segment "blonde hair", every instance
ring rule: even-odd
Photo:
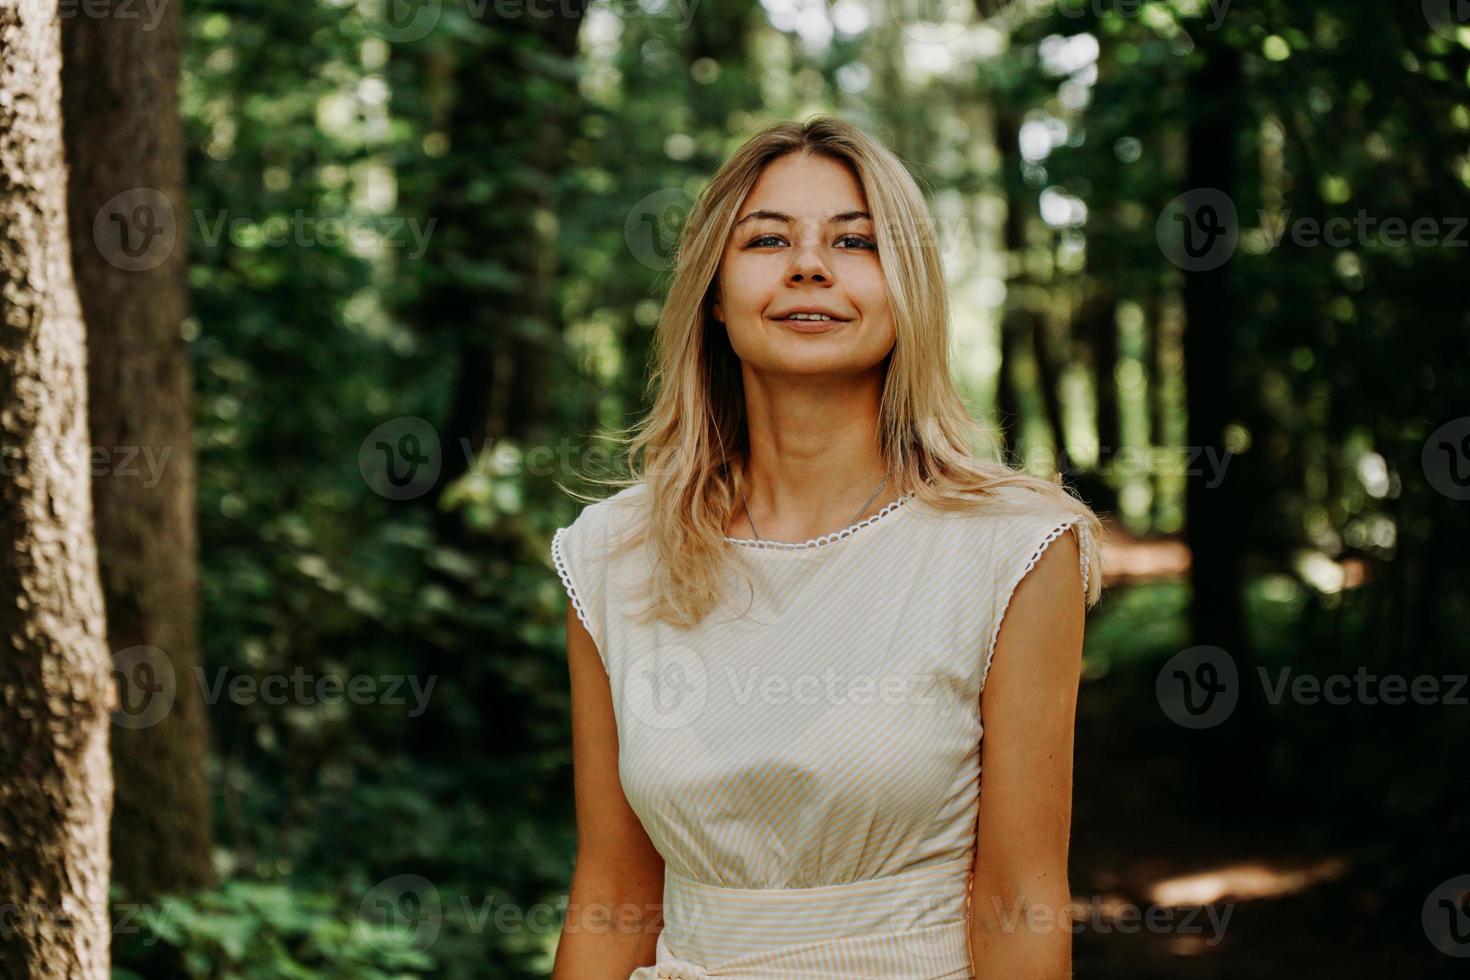
[[[722,599],[722,566],[737,548],[726,540],[726,530],[740,498],[747,430],[740,364],[722,324],[713,317],[717,273],[739,208],[768,164],[793,152],[819,154],[845,164],[859,181],[876,228],[877,244],[897,337],[888,361],[882,395],[880,445],[898,491],[945,510],[1002,505],[996,490],[1011,486],[1004,505],[1077,516],[1087,575],[1087,606],[1100,598],[1102,577],[1098,550],[1084,543],[1102,539],[1098,517],[1053,476],[1047,480],[977,456],[970,446],[989,443],[987,429],[970,416],[950,377],[948,296],[933,226],[922,193],[903,163],[887,148],[845,120],[820,115],[804,121],[773,124],[750,138],[720,167],[691,210],[674,251],[672,278],[654,338],[654,367],[648,382],[652,408],[625,436],[612,436],[625,447],[629,476],[588,480],[624,488],[644,482],[648,491],[641,515],[617,550],[646,541],[653,556],[645,617],[692,629]]]

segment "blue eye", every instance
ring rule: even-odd
[[[838,242],[853,240],[858,244],[845,246],[849,248],[871,249],[876,250],[876,244],[863,236],[854,233],[850,233],[839,237]],[[768,234],[757,237],[749,243],[749,247],[766,247],[763,243],[772,240],[778,243],[782,241],[779,236]]]

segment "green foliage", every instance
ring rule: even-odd
[[[302,890],[285,881],[269,882],[235,879],[224,882],[218,889],[185,897],[167,897],[129,923],[124,958],[141,961],[168,956],[192,979],[228,977],[244,980],[271,980],[327,976],[367,980],[394,980],[429,975],[435,965],[433,958],[414,946],[412,934],[379,925],[356,913],[341,896]],[[122,967],[113,971],[113,980],[127,980],[144,975]]]
[[[1185,86],[1212,46],[1226,45],[1243,59],[1240,214],[1415,216],[1466,214],[1466,46],[1431,32],[1413,5],[1231,5],[1217,33],[1206,3],[1016,5],[964,47],[879,18],[818,43],[753,0],[688,5],[694,20],[596,3],[571,59],[512,18],[477,20],[458,3],[421,39],[389,42],[360,13],[373,4],[201,1],[188,5],[182,106],[189,150],[192,317],[184,327],[194,358],[206,679],[290,675],[434,681],[426,706],[305,697],[284,705],[223,695],[211,707],[213,778],[226,884],[169,907],[149,947],[123,936],[117,976],[145,975],[163,947],[181,953],[192,976],[527,976],[547,973],[556,926],[487,928],[469,912],[488,902],[525,910],[565,897],[574,854],[562,592],[546,557],[550,534],[577,512],[556,487],[607,467],[597,430],[628,425],[646,404],[646,367],[671,245],[690,201],[731,148],[763,123],[833,110],[892,144],[918,175],[944,231],[963,375],[978,415],[995,414],[996,323],[1010,310],[1036,312],[1062,342],[1067,443],[1096,433],[1099,397],[1114,386],[1124,447],[1173,451],[1185,441],[1177,303],[1184,276],[1161,254],[1152,223],[1181,187],[1183,139],[1196,112]],[[1251,521],[1235,529],[1251,559],[1250,632],[1266,662],[1438,669],[1464,661],[1465,570],[1443,543],[1470,530],[1470,511],[1427,487],[1418,455],[1429,431],[1460,413],[1469,384],[1461,249],[1273,247],[1251,226],[1232,267],[1238,303],[1233,409]],[[1430,712],[1394,718],[1342,712],[1284,719],[1273,772],[1330,800],[1330,782],[1370,801],[1363,818],[1426,825],[1454,799],[1431,751],[1401,765],[1371,739],[1376,731],[1432,745],[1463,744],[1464,721]],[[1115,591],[1088,624],[1092,703],[1149,731],[1148,696],[1158,664],[1188,643],[1188,583],[1172,580]],[[409,501],[375,493],[359,469],[359,448],[382,421],[423,417],[440,433],[447,477]],[[370,889],[400,873],[424,876],[447,900],[442,930],[428,951],[396,947],[355,913]],[[1082,474],[1117,494],[1120,523],[1142,536],[1181,528],[1185,478],[1150,464],[1134,472]],[[1066,135],[1035,160],[990,142],[996,119],[1047,126]],[[1018,450],[1052,447],[1032,369],[1021,407]],[[1105,330],[1118,328],[1116,365],[1073,321],[1081,302],[1106,294]],[[1096,40],[1095,70],[1058,68],[1055,53],[1070,37]],[[1050,224],[1041,200],[1060,193],[1086,204],[1084,223]],[[999,200],[1016,215],[1019,238],[997,255]],[[1365,762],[1344,773],[1312,761],[1347,745]],[[1345,560],[1361,561],[1367,586],[1340,589],[1331,577]],[[648,227],[628,223],[654,194],[667,195]],[[331,220],[373,230],[359,238],[325,234]]]

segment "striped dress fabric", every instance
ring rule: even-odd
[[[1020,496],[1003,489],[976,512],[947,513],[908,494],[844,530],[799,544],[728,538],[727,597],[694,630],[636,621],[651,560],[644,544],[615,556],[610,547],[646,507],[649,495],[641,483],[584,508],[574,523],[555,532],[550,554],[577,614],[595,642],[611,686],[619,743],[619,777],[627,799],[665,863],[664,920],[654,964],[634,971],[629,980],[716,978],[872,978],[914,980],[974,977],[968,947],[968,903],[980,787],[981,695],[1005,609],[1019,583],[1057,536],[1075,527],[1081,547],[1084,592],[1091,542],[1075,515],[1020,508]]]

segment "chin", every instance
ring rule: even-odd
[[[811,348],[804,350],[793,350],[783,343],[759,369],[779,374],[818,376],[823,375],[859,375],[878,368],[884,362],[882,357],[855,356],[853,352],[833,347],[822,350]]]

